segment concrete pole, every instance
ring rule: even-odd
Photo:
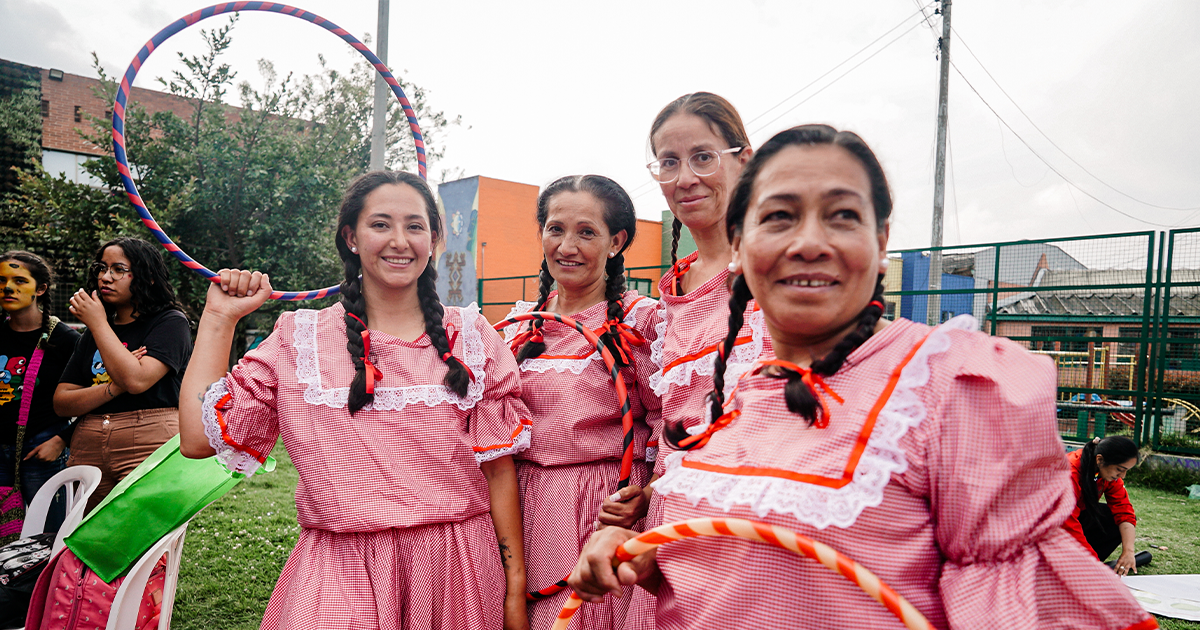
[[[949,74],[951,22],[951,0],[941,0],[941,6],[943,33],[939,43],[940,69],[939,101],[937,126],[935,180],[931,248],[938,248],[943,245],[943,224],[945,181],[946,142],[948,114],[948,78]],[[942,261],[942,251],[935,249],[931,251],[928,279],[928,287],[932,292],[941,289]],[[939,324],[941,315],[940,295],[929,294],[927,304],[927,324],[934,325]]]
[[[385,168],[387,110],[391,95],[391,89],[380,75],[376,72],[375,77],[370,159],[370,171],[381,170]],[[378,0],[378,18],[376,48],[376,53],[380,60],[387,65],[389,0]]]

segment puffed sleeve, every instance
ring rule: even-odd
[[[276,399],[278,386],[278,364],[283,353],[283,340],[292,338],[293,313],[284,313],[276,322],[275,330],[255,348],[247,353],[224,378],[212,384],[205,393],[202,409],[202,419],[210,446],[217,452],[217,459],[233,472],[252,474],[263,464],[276,443],[279,433]]]
[[[481,463],[523,451],[529,447],[532,425],[529,412],[521,398],[521,383],[517,364],[512,353],[495,330],[491,328],[483,317],[475,315],[472,328],[482,346],[485,357],[483,365],[484,392],[482,397],[471,410],[469,425],[476,461]],[[464,317],[471,317],[465,310]],[[473,361],[468,357],[468,366]]]
[[[661,315],[657,301],[645,296],[633,298],[637,300],[630,308],[634,321],[633,326],[644,339],[643,345],[631,347],[635,362],[634,366],[636,381],[637,395],[645,413],[644,420],[650,430],[650,436],[646,446],[645,461],[652,466],[655,462],[659,451],[658,437],[661,432],[662,412],[661,398],[650,384],[651,378],[659,372],[662,366],[657,365],[652,356],[652,347],[657,338],[657,326]]]
[[[1031,354],[1007,339],[963,331],[953,336],[954,350],[946,360],[960,362],[942,381],[944,390],[934,405],[925,453],[936,539],[946,561],[939,584],[951,628],[1089,628],[1105,630],[1157,627],[1111,570],[1099,563],[1061,528],[1075,503],[1065,451],[1057,432],[1055,408],[1056,378],[1052,361]]]

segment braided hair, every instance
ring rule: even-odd
[[[852,132],[840,131],[826,125],[802,125],[779,133],[764,144],[745,166],[732,196],[726,218],[727,236],[732,240],[741,230],[750,202],[756,177],[770,160],[782,150],[790,146],[834,145],[844,148],[861,163],[870,181],[872,202],[878,229],[883,230],[891,217],[892,199],[886,178],[876,156],[861,138]],[[880,273],[871,301],[863,308],[855,319],[856,326],[823,357],[811,364],[811,371],[822,376],[832,376],[840,369],[849,355],[871,337],[883,312],[883,277]],[[723,414],[725,373],[727,362],[743,323],[746,306],[753,296],[744,277],[739,275],[732,282],[727,334],[714,359],[714,389],[709,395],[710,411],[714,420]],[[785,399],[789,410],[805,419],[810,426],[817,420],[818,402],[816,395],[802,380],[802,375],[794,370],[781,369],[778,376],[786,378]],[[680,442],[689,436],[682,425],[666,427],[665,436],[674,448],[687,450],[700,441],[681,447]]]
[[[374,396],[366,391],[367,368],[363,335],[368,324],[366,297],[362,292],[361,261],[358,254],[351,251],[345,238],[340,237],[346,229],[354,230],[369,194],[384,185],[402,185],[410,187],[419,193],[423,199],[435,242],[439,239],[441,217],[432,193],[427,184],[417,176],[406,172],[374,171],[360,176],[351,182],[341,202],[335,240],[337,249],[344,266],[344,278],[340,285],[340,301],[346,313],[344,317],[347,337],[347,346],[356,372],[349,388],[348,403],[349,411],[353,414],[372,402]],[[466,366],[452,354],[447,335],[443,325],[444,311],[436,290],[437,273],[431,257],[417,284],[417,294],[424,320],[426,333],[435,349],[447,365],[448,370],[443,383],[459,396],[465,396],[470,379]]]
[[[666,122],[678,114],[686,114],[695,116],[705,120],[716,133],[723,138],[730,148],[751,146],[749,138],[739,114],[732,104],[721,96],[707,92],[696,92],[681,96],[664,107],[655,118],[650,129],[650,150],[657,158],[657,149],[654,138]],[[671,265],[673,271],[677,263],[678,243],[683,225],[677,217],[672,220]]]
[[[547,222],[550,202],[558,194],[568,192],[584,192],[590,194],[604,205],[604,220],[609,233],[614,235],[626,231],[627,238],[620,250],[605,262],[605,298],[607,303],[606,322],[621,323],[624,313],[623,297],[626,291],[626,279],[623,253],[631,244],[636,236],[637,220],[632,201],[626,191],[612,179],[598,175],[565,176],[553,182],[543,190],[538,199],[536,218],[540,228],[544,229]],[[544,310],[553,282],[547,261],[543,259],[539,280],[539,298],[535,310]],[[607,346],[619,366],[627,365],[620,350],[620,338],[616,331],[609,330],[600,336],[601,341]],[[518,363],[528,358],[539,356],[545,349],[545,343],[530,340],[523,344],[517,354]],[[533,322],[534,330],[538,330],[544,325],[540,319]]]
[[[1087,443],[1082,450],[1079,466],[1078,482],[1085,508],[1080,515],[1098,524],[1099,512],[1098,507],[1099,491],[1096,484],[1093,480],[1099,472],[1099,466],[1096,460],[1098,454],[1105,465],[1121,464],[1138,457],[1138,447],[1130,438],[1123,436],[1110,436],[1103,439],[1096,439]]]
[[[44,292],[36,297],[36,304],[41,313],[41,326],[40,331],[44,334],[49,331],[52,312],[51,303],[51,291],[55,280],[52,268],[42,258],[31,252],[20,250],[11,250],[0,255],[0,263],[12,260],[23,264],[35,281],[38,289],[45,288]]]

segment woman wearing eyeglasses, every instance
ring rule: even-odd
[[[711,93],[699,92],[682,96],[664,107],[651,125],[650,142],[655,160],[647,165],[674,215],[671,252],[672,267],[660,281],[659,321],[650,354],[658,369],[648,382],[662,399],[662,425],[694,427],[704,423],[705,398],[713,387],[713,361],[729,316],[729,270],[731,247],[724,233],[725,217],[731,193],[753,151],[739,113],[726,99]],[[646,529],[661,524],[661,506],[649,489],[629,487],[602,505],[601,524],[628,528],[646,513]],[[761,314],[754,310],[739,333],[737,345],[729,359],[730,371],[739,374],[749,368],[764,349],[770,349]],[[624,628],[653,628],[655,601],[646,591],[636,589]],[[687,226],[698,250],[681,259],[676,259],[681,227]],[[666,452],[658,453],[654,476],[662,474]],[[663,444],[660,438],[651,444]]]
[[[71,453],[68,465],[94,465],[102,470],[101,484],[89,500],[89,510],[101,501],[122,478],[178,432],[178,399],[182,375],[191,353],[190,325],[168,279],[166,267],[157,247],[141,239],[121,237],[101,245],[90,269],[86,288],[71,296],[69,311],[88,327],[65,370],[54,396],[54,409],[61,416],[80,416],[70,445]]]

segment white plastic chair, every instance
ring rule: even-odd
[[[63,540],[73,532],[83,519],[88,499],[97,488],[101,480],[101,471],[97,467],[83,465],[69,467],[50,478],[38,491],[27,509],[20,536],[23,538],[44,532],[51,502],[61,487],[65,494],[66,516],[52,545],[52,554],[57,554],[64,546]]]
[[[166,574],[162,592],[161,609],[158,626],[158,630],[169,630],[170,621],[178,578],[182,548],[188,523],[185,523],[161,539],[139,558],[127,575],[114,597],[107,624],[105,630],[133,630],[138,628],[140,606],[149,577],[162,555],[167,554]]]

